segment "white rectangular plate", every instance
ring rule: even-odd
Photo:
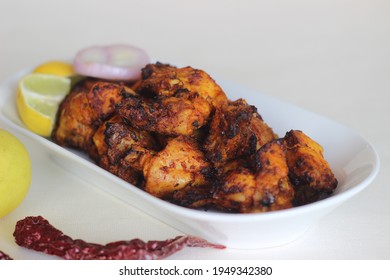
[[[243,87],[231,82],[220,80],[218,82],[231,100],[242,98],[246,99],[249,104],[255,105],[266,122],[281,136],[291,129],[297,129],[301,130],[324,147],[326,158],[329,162],[339,182],[338,188],[330,198],[307,205],[285,210],[267,213],[247,214],[236,214],[209,212],[183,208],[156,198],[98,167],[83,154],[73,150],[60,147],[48,139],[39,136],[27,130],[19,118],[16,107],[17,82],[28,70],[21,72],[4,82],[0,88],[0,118],[12,129],[24,134],[32,140],[37,142],[50,152],[54,161],[64,168],[111,195],[115,196],[150,215],[172,226],[185,233],[202,237],[212,242],[223,244],[231,248],[260,248],[281,245],[289,242],[297,238],[305,232],[307,228],[336,207],[356,194],[369,185],[378,173],[379,167],[379,160],[374,148],[361,137],[345,127],[328,119],[290,104],[252,90]]]

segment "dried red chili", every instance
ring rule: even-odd
[[[163,241],[151,241],[145,242],[139,239],[135,239],[127,241],[119,241],[110,243],[103,245],[91,243],[78,239],[73,239],[51,225],[47,220],[40,216],[28,217],[17,222],[15,229],[14,236],[17,244],[24,247],[60,257],[64,259],[80,260],[81,259],[108,259],[112,260],[127,259],[161,259],[169,256],[186,247],[208,247],[220,249],[226,248],[221,245],[212,244],[203,239],[191,236],[179,236],[175,238]]]
[[[0,250],[0,260],[11,260],[13,259],[6,254]]]

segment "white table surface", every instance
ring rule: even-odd
[[[381,160],[381,169],[376,179],[369,187],[322,219],[298,240],[280,247],[255,250],[231,250],[186,249],[170,257],[170,259],[390,259],[390,110],[390,2],[385,0],[275,1],[178,1],[129,1],[121,0],[99,1],[49,0],[25,1],[2,0],[0,6],[0,82],[22,69],[55,59],[72,58],[79,49],[95,44],[129,43],[143,47],[155,60],[191,65],[262,92],[282,99],[325,116],[351,128],[370,142],[376,148]],[[69,235],[95,242],[107,242],[121,239],[138,237],[145,240],[170,238],[182,233],[105,194],[49,162],[47,154],[41,147],[18,133],[14,132],[25,144],[33,161],[33,180],[27,197],[15,211],[0,220],[0,249],[16,259],[52,259],[56,258],[17,247],[11,235],[16,221],[30,215],[42,215]],[[0,123],[0,127],[7,129],[6,124]]]

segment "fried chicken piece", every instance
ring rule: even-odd
[[[149,132],[138,130],[130,126],[122,120],[122,118],[116,115],[101,125],[92,138],[98,154],[98,165],[125,180],[135,185],[139,185],[144,165],[160,148],[156,141]]]
[[[323,148],[317,143],[302,132],[297,130],[288,131],[284,138],[272,140],[263,146],[253,155],[248,158],[229,161],[220,168],[218,186],[198,186],[194,188],[185,188],[178,191],[174,196],[174,203],[190,208],[209,207],[215,207],[225,211],[245,213],[252,212],[263,212],[289,208],[314,202],[329,196],[337,186],[337,181],[328,163],[323,156]]]
[[[56,143],[62,146],[66,146],[85,150],[89,144],[86,139],[90,138],[94,132],[93,124],[95,116],[92,112],[89,102],[88,93],[94,85],[86,79],[75,86],[62,102],[59,107],[56,126],[54,129],[52,137]]]
[[[124,160],[120,160],[120,163],[117,164],[110,164],[106,166],[100,166],[112,174],[137,187],[142,188],[144,182],[143,178],[142,173],[133,168],[129,165],[125,163],[123,165],[121,162]]]
[[[200,208],[204,209],[213,208],[215,209],[216,201],[214,197],[218,187],[218,184],[212,183],[202,184],[193,186],[189,185],[182,188],[174,191],[169,199],[170,202],[183,207],[195,209],[200,209]],[[210,172],[211,175],[214,172]]]
[[[207,185],[200,185],[193,187],[185,188],[175,191],[172,202],[185,207],[194,208],[209,207],[231,212],[247,213],[252,212],[264,212],[285,209],[317,201],[329,196],[337,186],[337,180],[333,174],[328,162],[323,157],[323,148],[301,131],[292,130],[285,134],[284,138],[272,140],[264,145],[253,155],[247,158],[243,158],[227,162],[221,166],[217,177],[214,177],[215,184]]]
[[[292,130],[287,132],[284,138],[285,144],[287,148],[287,161],[289,169],[289,176],[296,190],[295,205],[304,205],[321,199],[329,196],[337,186],[338,182],[330,167],[329,163],[325,159],[323,155],[323,147],[309,137],[301,131],[297,130]]]
[[[86,79],[75,86],[60,105],[56,125],[52,137],[55,142],[62,146],[66,146],[79,149],[86,151],[92,156],[96,153],[92,144],[92,137],[100,124],[114,113],[116,104],[122,100],[124,92],[133,93],[132,90],[119,83],[114,83],[90,79]]]
[[[204,99],[199,97],[197,93],[182,92],[173,96],[151,99],[136,97],[130,97],[123,100],[117,110],[118,114],[127,120],[129,124],[135,128],[172,136],[185,135],[193,135],[196,131],[207,123],[211,110],[210,104]]]
[[[288,177],[288,168],[286,160],[286,149],[280,140],[275,140],[266,144],[259,149],[256,154],[256,171],[243,167],[236,169],[232,169],[226,174],[223,184],[214,197],[217,207],[233,212],[247,213],[260,212],[265,212],[289,208],[292,207],[294,195],[294,189]]]
[[[183,136],[179,136],[169,140],[165,148],[152,157],[149,161],[145,163],[143,173],[145,180],[145,191],[157,197],[165,199],[170,199],[175,191],[185,187],[192,187],[209,184],[207,175],[210,171],[211,168],[203,153],[199,148],[198,143],[192,138]]]
[[[262,146],[271,140],[275,139],[275,135],[272,129],[265,123],[260,115],[257,111],[256,107],[248,105],[246,101],[242,99],[234,101],[230,101],[226,107],[216,109],[210,124],[209,134],[204,144],[204,148],[209,159],[217,168],[222,167],[228,162],[241,158],[247,157],[253,154]]]
[[[170,201],[173,203],[184,207],[197,209],[200,208],[217,208],[218,202],[215,198],[215,194],[219,191],[218,190],[224,183],[225,178],[228,173],[239,170],[245,169],[249,171],[254,165],[250,162],[254,157],[247,160],[240,159],[229,162],[222,166],[220,173],[216,173],[215,169],[210,169],[210,172],[207,173],[208,179],[211,183],[207,185],[202,185],[185,187],[175,191]],[[249,175],[253,177],[253,172]]]
[[[226,105],[228,100],[226,95],[219,85],[204,71],[188,67],[178,68],[170,65],[157,62],[156,64],[147,64],[142,70],[142,79],[136,88],[136,91],[143,92],[159,96],[172,96],[180,92],[187,92],[198,93],[200,97],[201,97],[208,101],[215,109]]]

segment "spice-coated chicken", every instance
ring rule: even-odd
[[[179,68],[166,64],[147,64],[142,71],[142,78],[130,87],[123,84],[87,79],[75,87],[72,92],[61,104],[56,128],[52,138],[60,145],[74,147],[84,150],[103,168],[155,196],[179,205],[192,208],[215,208],[223,211],[244,213],[272,211],[309,203],[330,195],[337,186],[337,181],[329,165],[323,157],[323,148],[301,131],[291,130],[282,138],[278,138],[271,128],[263,119],[255,108],[242,99],[229,101],[220,86],[205,72],[189,67]]]
[[[265,212],[289,208],[293,206],[294,192],[294,187],[291,183],[288,176],[289,172],[287,164],[286,153],[286,148],[283,144],[281,139],[269,142],[260,148],[252,157],[229,162],[223,167],[223,174],[219,174],[219,181],[211,187],[203,185],[198,186],[195,188],[185,188],[176,192],[173,197],[173,202],[186,207],[194,208],[205,207],[218,209],[226,212],[243,213]]]
[[[210,185],[209,178],[210,173],[212,173],[212,169],[210,165],[207,161],[197,142],[191,137],[180,136],[169,140],[165,148],[145,162],[143,172],[145,179],[145,190],[157,197],[169,199],[173,196],[174,192],[183,188],[192,188],[201,185]]]
[[[224,165],[218,178],[219,182],[211,186],[200,185],[193,188],[184,188],[176,191],[173,197],[174,203],[191,208],[211,207],[230,212],[250,213],[257,212],[265,212],[290,208],[294,206],[307,204],[329,196],[337,186],[337,180],[323,156],[323,148],[300,130],[291,130],[282,138],[272,140],[265,144],[252,155],[244,159],[240,159],[228,162]]]
[[[307,204],[328,196],[332,193],[337,186],[338,182],[329,164],[325,159],[323,155],[323,147],[299,130],[290,130],[284,138],[285,144],[287,148],[287,160],[289,171],[289,176],[296,190],[295,201],[294,200],[295,205],[300,205]]]
[[[135,88],[136,91],[145,94],[159,96],[172,96],[182,92],[189,92],[193,93],[196,92],[201,97],[205,99],[214,107],[220,107],[226,105],[228,100],[226,95],[222,89],[207,73],[202,70],[196,69],[189,67],[178,68],[170,65],[157,62],[156,64],[147,64],[142,70],[142,79]]]
[[[190,187],[208,183],[207,176],[211,169],[210,165],[206,160],[204,154],[199,150],[199,145],[193,138],[182,136],[168,139],[165,147],[161,148],[157,142],[149,132],[136,129],[128,125],[117,115],[111,119],[102,124],[93,137],[93,140],[99,156],[98,164],[103,168],[123,179],[135,185],[142,187],[148,192],[157,197],[168,199],[172,196],[174,191],[178,190],[184,187]],[[144,177],[144,181],[139,180]]]
[[[121,178],[137,186],[142,185],[142,174],[144,165],[160,148],[157,142],[149,132],[136,129],[128,125],[117,114],[115,116],[103,123],[97,130],[93,137],[93,143],[96,148],[97,154],[96,162],[101,167],[107,170]]]
[[[221,188],[217,191],[214,197],[218,207],[231,211],[244,213],[255,212],[264,212],[289,208],[293,206],[294,192],[294,188],[290,181],[288,176],[289,172],[287,164],[286,149],[281,140],[274,140],[261,147],[255,154],[255,171],[248,168],[242,167],[228,171],[224,178]]]
[[[245,100],[241,99],[234,101],[229,101],[227,105],[216,109],[211,121],[208,135],[204,144],[204,148],[210,161],[217,167],[223,167],[227,162],[241,158],[247,157],[255,153],[258,149],[271,140],[275,139],[275,135],[272,129],[265,123],[255,107],[248,105]]]
[[[76,85],[60,105],[58,113],[56,126],[53,132],[52,137],[54,141],[61,145],[80,149],[86,151],[92,155],[95,153],[91,140],[93,135],[100,124],[114,113],[116,104],[122,100],[122,92],[125,87],[123,84],[114,83],[90,79],[85,79]]]
[[[206,100],[202,98],[196,93],[181,92],[173,96],[161,97],[151,99],[138,96],[133,96],[125,99],[118,107],[117,113],[127,120],[130,125],[136,128],[153,132],[164,135],[178,136],[179,135],[185,135],[189,136],[194,134],[198,129],[206,124],[211,112],[211,106]]]

